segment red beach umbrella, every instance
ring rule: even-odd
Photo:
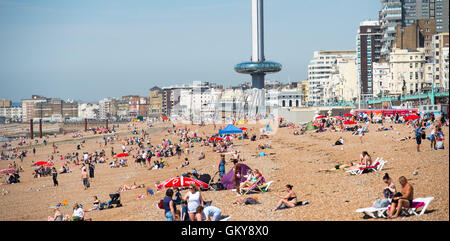
[[[326,117],[320,115],[315,118],[316,119],[322,119]]]
[[[126,157],[130,155],[126,153],[125,153],[120,153],[115,156],[117,157]]]
[[[41,165],[45,165],[48,163],[45,161],[39,161],[33,164],[33,165],[37,166]]]
[[[403,119],[408,120],[415,120],[421,118],[419,116],[415,115],[409,115]]]
[[[238,128],[242,130],[247,130],[247,128],[243,127]]]
[[[191,184],[193,184],[200,188],[207,189],[209,188],[209,185],[201,181],[195,179],[182,177],[176,177],[168,180],[157,186],[158,189],[176,187],[187,187]]]
[[[345,117],[352,117],[353,115],[349,113],[344,114]]]
[[[345,121],[344,124],[347,125],[357,124],[357,122],[353,121]]]

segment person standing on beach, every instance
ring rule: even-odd
[[[90,186],[89,182],[88,177],[87,169],[84,163],[83,166],[81,169],[81,174],[84,187],[85,190],[90,187]]]
[[[52,169],[52,177],[54,185],[54,186],[58,186],[57,175],[58,175],[57,172],[56,168],[54,166]]]
[[[364,134],[362,126],[359,126],[357,132],[358,130],[358,135],[360,138],[360,142],[363,143],[363,140],[362,139]]]
[[[172,198],[174,193],[172,189],[168,189],[166,192],[166,195],[163,200],[164,212],[165,210],[164,214],[166,218],[166,221],[174,221],[174,219],[176,215],[176,206],[174,203]]]
[[[220,180],[225,174],[225,163],[226,163],[225,159],[225,155],[223,154],[221,154],[221,161],[220,159],[218,167],[219,174]]]
[[[92,178],[90,179],[94,178],[94,171],[95,167],[92,163],[91,161],[88,165],[89,169],[89,178]]]
[[[234,172],[233,181],[237,194],[237,196],[240,196],[240,187],[241,171],[242,169],[237,159],[235,159],[233,160],[234,168]]]
[[[420,152],[420,147],[422,139],[422,131],[423,133],[422,127],[419,121],[416,125],[415,132],[415,137],[417,145],[417,152]]]

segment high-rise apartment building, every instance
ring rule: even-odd
[[[372,97],[373,93],[373,62],[379,62],[381,57],[381,50],[382,30],[379,21],[362,21],[359,26],[357,37],[357,61],[358,69],[359,85],[361,96],[368,96]]]
[[[396,48],[405,49],[411,49],[415,50],[418,48],[425,48],[425,54],[428,61],[432,56],[432,38],[436,33],[436,23],[435,19],[422,19],[418,20],[414,20],[413,23],[408,26],[401,26],[401,24],[397,24],[397,30],[395,46]]]
[[[382,8],[379,15],[379,19],[381,24],[382,34],[382,45],[381,54],[384,59],[389,59],[389,53],[391,52],[393,44],[396,38],[396,28],[397,24],[402,23],[403,16],[402,12],[402,0],[381,0]]]
[[[417,20],[422,19],[436,19],[436,24],[435,29],[437,33],[447,32],[449,31],[448,20],[449,15],[448,14],[449,0],[403,0],[402,11],[403,18],[402,22],[403,26],[408,26],[412,24]]]
[[[401,24],[401,26],[405,27],[415,23],[416,20],[433,19],[435,20],[435,32],[438,33],[449,32],[449,0],[381,0],[382,6],[379,16],[383,30],[382,49],[382,56],[387,60],[395,42],[397,33],[397,24]]]

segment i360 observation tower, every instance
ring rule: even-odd
[[[252,56],[250,62],[245,62],[237,64],[234,68],[236,72],[244,74],[250,74],[252,77],[252,88],[260,89],[264,89],[265,77],[265,73],[272,73],[279,72],[282,67],[280,63],[265,60],[264,51],[264,30],[263,7],[263,0],[252,0]]]

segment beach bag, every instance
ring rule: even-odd
[[[223,190],[225,189],[224,185],[220,182],[215,183],[211,184],[211,186],[214,190],[219,191],[219,190]]]
[[[161,209],[165,209],[164,206],[164,202],[162,198],[158,204],[158,207]]]
[[[443,141],[438,141],[436,144],[436,148],[439,149],[444,149]]]
[[[246,198],[245,202],[244,200],[244,205],[259,204],[261,203],[256,200],[257,199],[251,198]]]
[[[390,201],[387,199],[380,199],[376,200],[373,204],[373,207],[377,208],[381,208],[388,207],[390,205]]]

